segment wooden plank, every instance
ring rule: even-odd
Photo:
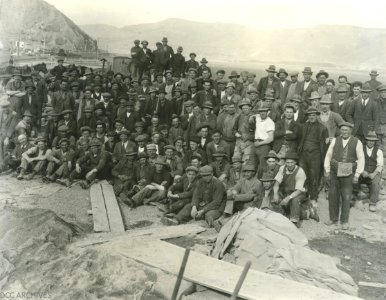
[[[182,224],[177,226],[169,226],[153,227],[142,229],[129,230],[122,234],[105,233],[93,234],[89,234],[83,239],[79,241],[72,243],[72,245],[83,248],[84,247],[105,243],[113,240],[124,239],[129,239],[137,237],[142,237],[158,239],[167,239],[190,235],[191,234],[196,234],[202,232],[207,229],[196,224]]]
[[[293,281],[251,269],[247,275],[239,293],[239,297],[244,299],[265,300],[281,300],[285,299],[290,300],[320,300],[325,299],[348,300],[360,299],[353,296],[337,293],[333,291]],[[163,241],[144,239],[140,240],[136,239],[121,241],[116,241],[104,244],[102,247],[106,249],[110,253],[115,252],[125,257],[133,259],[150,266],[155,267],[175,275],[177,274],[184,254],[184,248],[179,247]],[[242,272],[242,267],[234,264],[229,263],[191,251],[184,275],[184,279],[228,294],[231,294]]]
[[[361,282],[361,280],[358,284],[359,286],[370,287],[382,288],[386,289],[386,284],[381,283],[369,282]]]
[[[125,232],[125,230],[119,206],[112,187],[110,184],[101,184],[102,191],[105,203],[110,229],[111,232]]]
[[[94,229],[95,232],[110,232],[110,228],[106,210],[105,203],[102,192],[100,184],[93,184],[90,189],[90,196],[93,215]]]

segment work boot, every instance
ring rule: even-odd
[[[310,210],[310,218],[313,219],[318,222],[320,221],[320,219],[317,212],[317,209],[313,207],[311,207]]]
[[[46,176],[49,181],[54,182],[56,181],[56,177],[55,174],[50,175]]]
[[[25,171],[22,169],[17,177],[18,180],[22,180],[24,177]]]
[[[348,223],[342,223],[342,230],[348,230],[349,228],[349,227]]]
[[[216,232],[220,232],[221,229],[223,224],[222,225],[221,220],[218,219],[214,221],[213,224],[214,229],[215,227]]]
[[[67,179],[60,178],[62,179],[58,179],[57,178],[56,183],[63,185],[67,187],[69,187],[71,183],[69,183],[71,182]]]
[[[338,221],[334,221],[330,220],[326,222],[325,221],[325,225],[330,226],[334,226],[338,225]]]
[[[89,187],[89,185],[87,181],[83,180],[81,181],[79,182],[81,183],[79,183],[82,189],[88,189]]]
[[[370,204],[369,207],[369,211],[372,212],[376,212],[377,211],[376,206],[375,204]]]
[[[27,180],[32,180],[34,178],[35,174],[35,172],[33,172],[23,177]]]

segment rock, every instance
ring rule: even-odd
[[[367,262],[367,265],[370,266],[373,264],[371,262]]]
[[[344,259],[348,261],[352,258],[351,257],[347,255],[343,257],[345,258]]]
[[[368,230],[374,230],[374,227],[370,225],[364,224],[363,223],[362,227]]]

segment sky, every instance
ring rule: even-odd
[[[82,0],[46,0],[74,21],[77,25],[92,24],[106,24],[120,27],[128,25],[157,22],[169,18],[179,18],[202,22],[211,22],[234,23],[254,28],[265,29],[303,28],[323,24],[351,25],[369,28],[386,28],[386,1],[380,0],[369,0],[362,2],[351,0],[325,0],[321,1],[309,0],[213,0],[196,0],[190,1],[182,0]]]

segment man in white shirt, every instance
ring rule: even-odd
[[[379,192],[380,188],[380,183],[384,160],[382,151],[375,145],[378,140],[376,133],[374,131],[370,131],[365,138],[366,140],[366,144],[363,149],[364,153],[365,163],[364,170],[359,179],[359,184],[365,184],[368,186],[370,193],[370,200],[369,209],[372,213],[376,211],[376,204],[378,201]]]
[[[330,182],[330,186],[328,198],[329,202],[329,214],[330,220],[325,224],[330,225],[338,225],[339,212],[341,209],[340,220],[343,230],[349,230],[348,224],[350,205],[352,198],[353,184],[357,184],[360,176],[364,169],[365,162],[362,144],[357,137],[352,136],[352,130],[355,125],[345,122],[339,125],[340,129],[341,135],[336,138],[332,139],[325,158],[324,165],[326,180]]]
[[[268,154],[271,149],[271,144],[273,140],[274,136],[275,125],[271,118],[268,118],[268,114],[269,108],[264,105],[257,110],[258,114],[252,117],[251,121],[255,123],[254,134],[254,143],[256,156],[256,160],[260,169],[265,166],[266,162],[265,156]]]

